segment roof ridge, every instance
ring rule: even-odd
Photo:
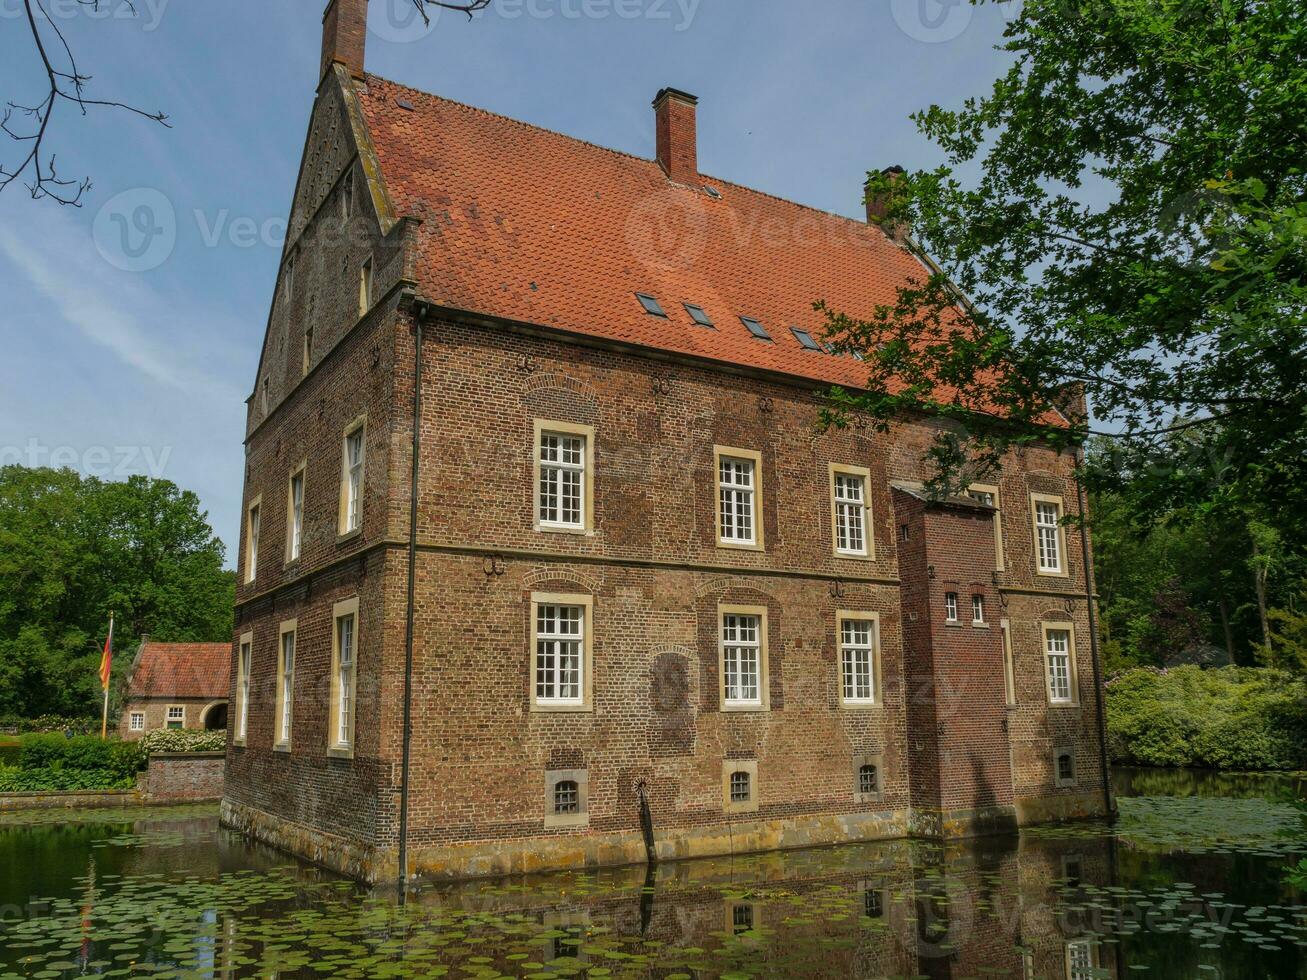
[[[375,81],[455,107],[508,123],[526,129],[558,137],[568,141],[661,169],[656,160],[607,146],[481,107],[476,106],[430,92],[369,72],[365,75],[365,81]],[[869,229],[879,229],[875,225],[849,216],[787,198],[725,178],[700,172],[699,177],[705,181],[711,181],[733,189],[750,193],[787,205],[844,222],[858,228]]]

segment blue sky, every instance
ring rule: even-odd
[[[92,98],[119,98],[170,114],[172,130],[104,109],[82,119],[63,106],[48,137],[65,175],[90,175],[96,184],[79,210],[32,200],[16,185],[0,195],[0,461],[69,466],[114,479],[136,472],[165,477],[198,493],[221,539],[236,541],[242,484],[244,401],[252,387],[284,226],[316,84],[323,0],[232,0],[219,6],[174,0],[135,0],[138,15],[129,18],[124,0],[102,0],[98,16],[70,0],[45,0],[93,80]],[[940,162],[907,117],[915,109],[981,94],[1007,63],[995,49],[1004,21],[1000,8],[923,0],[505,0],[473,21],[445,10],[427,31],[407,16],[405,0],[373,0],[367,68],[386,77],[617,149],[653,157],[652,96],[667,84],[699,95],[700,170],[827,210],[861,216],[860,186],[867,170],[898,162],[912,169]],[[0,0],[0,100],[39,100],[41,79],[17,0]],[[123,251],[121,221],[143,200],[163,217],[155,249],[136,257]],[[12,166],[16,146],[5,142],[0,159]]]

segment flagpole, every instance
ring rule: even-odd
[[[109,673],[103,679],[104,691],[101,740],[107,740],[107,724],[109,705]],[[114,625],[114,614],[111,610],[108,638],[106,642],[106,651],[111,650]]]

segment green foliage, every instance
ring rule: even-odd
[[[130,789],[135,786],[135,776],[126,776],[111,770],[55,769],[29,769],[0,766],[0,792],[46,792]]]
[[[137,744],[141,745],[148,754],[179,752],[208,752],[225,751],[227,743],[227,734],[225,730],[214,731],[193,729],[163,729],[149,732]]]
[[[34,718],[26,718],[10,717],[0,718],[0,731],[13,728],[18,734],[39,733],[63,733],[71,731],[75,734],[92,734],[92,729],[98,730],[98,726],[85,716],[73,717],[58,715],[44,715]]]
[[[1303,859],[1295,866],[1289,867],[1287,875],[1287,879],[1291,885],[1303,891],[1307,891],[1307,859]]]
[[[117,484],[81,477],[71,471],[7,466],[0,469],[0,716],[31,717],[52,714],[98,719],[100,699],[97,671],[110,611],[117,613],[115,675],[120,680],[129,666],[136,639],[144,632],[161,641],[213,641],[230,637],[234,599],[234,575],[223,569],[224,549],[207,522],[196,496],[166,481],[135,477]]]
[[[26,770],[101,772],[109,772],[117,779],[134,778],[136,772],[144,768],[147,756],[142,744],[115,740],[104,740],[90,736],[68,738],[55,734],[25,735],[21,740],[19,767]]]
[[[1307,765],[1307,683],[1275,670],[1230,667],[1207,671],[1195,666],[1183,666],[1172,670],[1134,669],[1108,682],[1107,711],[1110,753],[1114,762],[1167,767],[1191,766],[1238,770],[1287,770]]]
[[[868,191],[889,201],[886,221],[906,224],[938,265],[863,322],[828,309],[831,338],[866,355],[866,392],[832,391],[831,419],[854,407],[884,426],[906,411],[921,410],[955,420],[967,452],[952,432],[933,455],[943,465],[934,486],[955,489],[974,478],[967,467],[993,465],[1008,449],[1038,441],[1072,446],[1091,430],[1062,387],[1070,382],[1089,397],[1097,427],[1121,444],[1120,462],[1103,475],[1149,485],[1145,501],[1156,514],[1182,506],[1265,502],[1265,523],[1284,534],[1307,514],[1307,203],[1303,147],[1307,116],[1307,24],[1299,0],[1208,0],[1204,2],[1026,0],[1004,31],[1011,67],[986,94],[951,109],[933,106],[913,116],[921,132],[944,150],[948,163],[935,171],[873,176]],[[1051,423],[1054,400],[1071,413],[1072,431]]]

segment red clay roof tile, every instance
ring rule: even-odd
[[[227,698],[229,686],[232,650],[229,643],[157,643],[147,641],[140,652],[129,681],[127,698],[131,700],[154,698]]]

